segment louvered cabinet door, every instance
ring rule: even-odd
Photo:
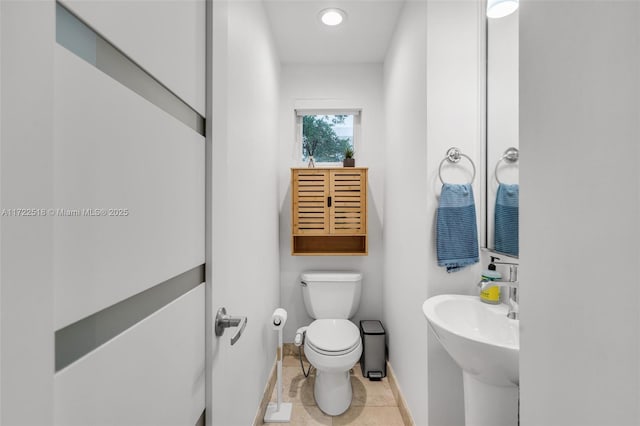
[[[297,235],[324,235],[329,233],[330,226],[328,200],[329,192],[329,172],[326,170],[303,169],[293,170],[292,177],[292,209],[293,233]]]
[[[342,235],[353,235],[366,234],[367,230],[366,223],[367,216],[366,193],[367,171],[363,169],[346,169],[330,170],[330,195],[332,198],[332,204],[330,210],[330,230],[331,234]]]

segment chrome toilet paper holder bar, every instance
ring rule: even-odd
[[[231,345],[234,345],[238,341],[242,334],[246,326],[247,322],[247,316],[234,316],[228,315],[225,307],[221,307],[217,312],[215,320],[215,334],[218,338],[223,335],[226,328],[239,327],[238,331],[231,337]]]

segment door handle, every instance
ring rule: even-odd
[[[233,345],[238,341],[242,334],[246,326],[247,322],[247,316],[235,316],[227,315],[226,308],[222,307],[217,311],[217,314],[215,320],[215,335],[219,337],[223,335],[226,328],[239,327],[238,331],[232,336],[231,341],[231,345]]]
[[[331,207],[332,205],[332,197],[330,196],[329,195],[327,199],[328,207]]]

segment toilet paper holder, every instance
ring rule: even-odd
[[[231,341],[231,345],[233,345],[238,341],[242,334],[246,326],[247,322],[247,316],[234,316],[228,315],[225,307],[221,307],[217,312],[215,320],[215,334],[218,338],[223,335],[226,328],[239,327],[239,330],[232,336]]]

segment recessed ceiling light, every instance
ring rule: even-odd
[[[490,18],[500,18],[509,15],[517,10],[519,5],[519,0],[489,0],[487,4],[487,16]]]
[[[323,23],[328,26],[336,26],[343,22],[346,17],[346,13],[343,10],[335,8],[331,8],[329,9],[325,9],[320,12],[320,18]]]

